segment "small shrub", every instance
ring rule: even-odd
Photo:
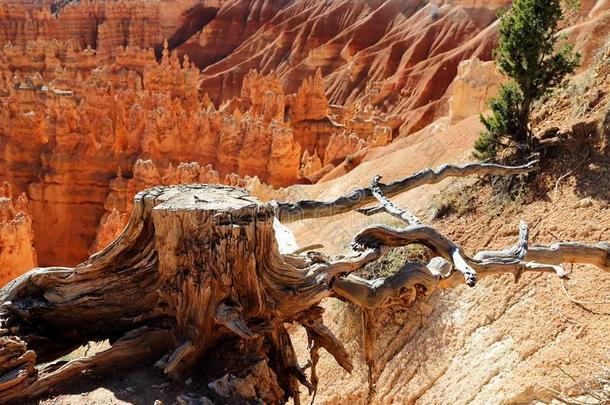
[[[583,100],[583,96],[594,86],[594,78],[591,71],[589,70],[573,80],[566,88],[566,93],[570,100],[573,119],[584,117],[589,110],[589,103]]]

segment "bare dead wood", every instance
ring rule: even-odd
[[[335,359],[342,368],[351,373],[354,368],[349,355],[339,340],[322,322],[322,318],[319,317],[302,323],[307,332],[310,339],[315,346],[326,349]]]
[[[24,396],[31,397],[44,393],[59,383],[77,375],[84,370],[109,371],[115,369],[117,365],[129,362],[142,363],[153,360],[157,354],[168,348],[168,342],[171,341],[168,330],[143,327],[130,332],[115,342],[112,347],[89,357],[84,357],[72,360],[47,374],[43,368],[37,379],[22,390],[0,390],[0,402],[16,399]]]
[[[349,275],[338,279],[333,284],[333,290],[337,296],[362,308],[371,309],[375,308],[410,305],[416,298],[428,296],[437,290],[454,288],[462,284],[460,272],[447,271],[447,266],[451,267],[445,249],[444,253],[437,249],[444,244],[438,242],[439,236],[429,233],[436,242],[426,245],[446,260],[443,266],[443,261],[429,264],[425,266],[419,263],[407,263],[394,274],[390,276],[373,280],[366,280],[353,275]],[[517,281],[524,272],[552,272],[562,279],[567,276],[560,261],[556,259],[551,263],[540,263],[522,260],[529,255],[522,250],[528,243],[524,240],[526,225],[522,224],[520,238],[515,246],[499,251],[483,251],[475,254],[473,259],[465,255],[466,260],[476,269],[479,279],[504,273],[512,273]],[[400,229],[375,228],[377,241],[383,240],[391,246],[401,246],[405,243],[426,244],[417,235],[422,232],[428,233],[428,229],[411,229],[415,227]],[[593,256],[579,256],[584,262],[591,263],[595,261]],[[356,237],[357,241],[362,242],[362,238]],[[370,241],[371,234],[365,237]]]
[[[105,362],[104,358],[97,357],[62,368],[47,377],[32,372],[34,364],[54,360],[91,341],[110,340],[113,345],[108,354],[119,368],[131,363],[116,354],[131,350],[135,357],[139,352],[134,348],[125,346],[124,337],[144,327],[160,330],[156,337],[163,336],[164,349],[155,350],[156,359],[167,357],[162,363],[166,373],[174,378],[183,379],[211,347],[229,337],[264,340],[262,357],[273,359],[273,369],[286,396],[277,400],[297,399],[299,383],[314,389],[299,365],[283,323],[297,321],[325,298],[333,294],[329,285],[338,276],[351,273],[381,256],[381,250],[373,248],[350,252],[335,261],[315,255],[303,260],[296,255],[280,256],[274,234],[274,206],[261,204],[242,190],[230,187],[201,185],[152,188],[137,195],[129,224],[117,240],[76,268],[36,269],[13,281],[0,291],[0,350],[17,350],[15,363],[7,362],[6,369],[0,368],[0,398],[21,398],[36,395],[52,384],[67,380],[78,369],[95,368]],[[345,369],[351,371],[352,366],[346,351],[319,318],[302,323],[318,347],[327,349]],[[141,341],[143,347],[161,347]]]
[[[398,207],[390,200],[384,195],[381,189],[381,185],[379,182],[382,176],[374,176],[371,182],[370,187],[374,197],[378,200],[385,211],[399,219],[403,220],[406,224],[411,225],[417,225],[422,223],[415,215],[408,211],[404,209]]]
[[[372,329],[371,312],[365,308],[361,308],[361,313],[362,321],[361,319],[362,331],[362,342],[365,362],[367,366],[367,373],[368,391],[367,400],[370,402],[375,390],[375,383],[373,374],[375,363],[374,346],[372,334]]]
[[[538,161],[534,160],[524,165],[518,166],[510,166],[488,163],[471,163],[460,165],[445,164],[433,169],[428,168],[399,180],[380,186],[381,192],[388,198],[423,185],[437,183],[448,177],[461,177],[492,174],[497,175],[515,175],[528,173],[537,169]],[[354,190],[348,194],[329,201],[303,200],[295,202],[277,202],[276,213],[281,222],[289,222],[304,219],[331,216],[350,211],[376,201],[370,186]]]
[[[559,242],[548,246],[538,245],[530,247],[524,259],[538,262],[558,265],[564,263],[572,263],[591,264],[605,271],[610,271],[610,243],[606,242],[599,242],[594,244],[574,242]]]

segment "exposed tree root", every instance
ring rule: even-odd
[[[367,310],[384,306],[409,305],[417,298],[464,283],[473,287],[481,277],[509,272],[518,280],[523,272],[551,272],[565,278],[562,262],[589,263],[609,272],[610,245],[569,243],[528,247],[528,227],[522,222],[517,245],[501,251],[481,251],[470,257],[459,245],[433,227],[421,224],[414,215],[397,207],[386,197],[416,186],[436,182],[446,177],[488,173],[505,174],[526,173],[534,169],[534,163],[517,167],[482,164],[458,166],[445,165],[436,170],[427,170],[385,186],[376,177],[369,188],[358,191],[363,198],[341,197],[333,202],[260,203],[242,190],[225,186],[195,185],[152,188],[136,195],[131,221],[115,242],[75,268],[35,269],[8,284],[0,293],[0,402],[36,396],[82,371],[118,369],[154,359],[171,378],[184,379],[211,349],[230,338],[245,342],[258,360],[266,361],[270,370],[266,375],[276,378],[279,388],[266,391],[265,402],[283,403],[291,397],[299,404],[299,385],[304,385],[315,395],[318,379],[315,369],[321,347],[328,351],[344,369],[351,373],[353,365],[343,345],[322,322],[322,308],[317,304],[331,296],[363,307],[365,358],[369,367],[369,384],[373,387],[374,353]],[[305,255],[279,253],[273,229],[274,216],[294,221],[304,208],[305,216],[330,215],[357,207],[376,199],[382,203],[381,207],[410,224],[405,229],[376,225],[364,229],[354,237],[352,252],[333,258],[312,252]],[[350,274],[381,257],[386,248],[416,243],[430,247],[435,257],[428,263],[406,263],[393,276],[367,281]],[[55,360],[87,342],[109,339],[112,347],[101,353],[37,371],[34,365]],[[284,324],[294,322],[303,326],[309,336],[311,361],[305,366],[300,366]],[[311,366],[310,379],[304,371]]]

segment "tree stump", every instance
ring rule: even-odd
[[[137,335],[137,345],[147,344],[147,336],[151,337],[152,354],[162,358],[168,348],[170,354],[163,362],[166,374],[178,379],[185,378],[207,350],[230,335],[245,339],[262,339],[264,343],[258,346],[277,376],[286,397],[298,398],[299,381],[311,387],[298,364],[284,322],[300,321],[321,340],[331,335],[320,323],[321,311],[316,305],[331,294],[330,282],[337,273],[351,271],[380,256],[372,249],[335,263],[311,261],[294,257],[291,264],[280,255],[274,234],[274,205],[260,203],[244,190],[220,185],[182,185],[149,189],[136,195],[131,219],[123,232],[111,245],[74,268],[35,269],[10,283],[0,292],[0,336],[22,342],[15,353],[15,358],[28,357],[21,368],[20,386],[2,392],[2,383],[15,382],[9,368],[0,377],[0,400],[35,395],[50,383],[33,368],[33,364],[53,360],[88,342],[110,339],[111,343],[121,342],[123,351],[134,350],[125,346],[125,340]],[[352,369],[348,360],[341,360],[345,367]],[[62,380],[55,374],[53,383]],[[348,357],[342,350],[338,356]]]
[[[243,190],[218,186],[178,187],[164,190],[155,200],[152,215],[155,247],[158,256],[159,302],[170,309],[176,322],[176,332],[182,341],[180,346],[170,359],[165,371],[172,374],[191,367],[201,354],[227,332],[226,328],[245,338],[251,338],[255,336],[245,323],[244,319],[257,319],[268,321],[270,300],[265,294],[257,273],[268,258],[277,253],[273,230],[273,211],[269,206],[261,205]],[[217,323],[222,323],[225,327],[219,327]]]

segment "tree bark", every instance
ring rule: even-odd
[[[378,191],[387,197],[391,197],[426,184],[435,184],[449,177],[463,177],[475,175],[484,175],[491,174],[504,176],[530,173],[538,168],[538,161],[534,160],[524,165],[518,166],[510,166],[488,163],[470,163],[462,165],[445,164],[433,169],[428,168],[388,184],[380,185]],[[328,201],[302,200],[295,202],[277,202],[277,216],[283,222],[288,222],[311,218],[317,218],[336,215],[353,210],[375,201],[376,198],[371,187],[365,187],[353,191],[346,195]],[[382,207],[373,207],[360,211],[368,215],[382,211]]]

